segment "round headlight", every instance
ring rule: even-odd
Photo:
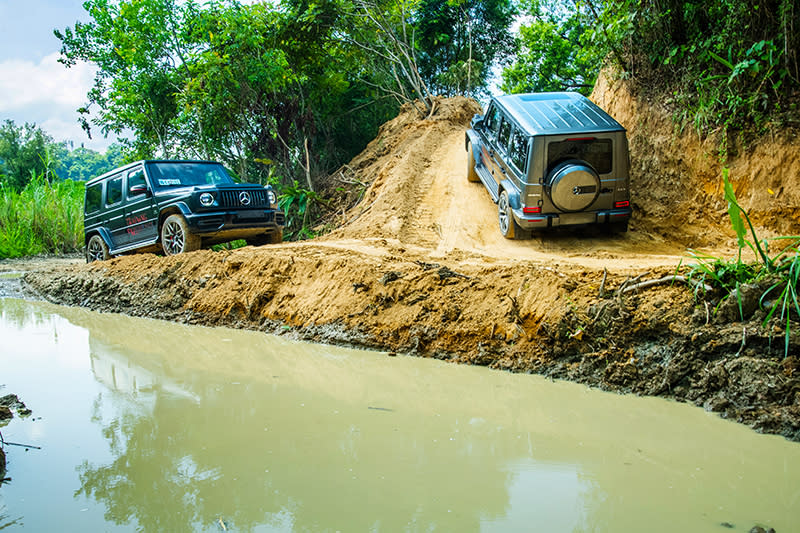
[[[277,201],[276,193],[272,190],[268,190],[267,193],[268,200],[270,205],[274,205]]]
[[[214,198],[212,194],[205,192],[207,193],[202,193],[199,197],[200,204],[203,206],[210,206],[214,203]]]

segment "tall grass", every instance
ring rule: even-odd
[[[67,180],[50,182],[41,174],[33,178],[20,193],[0,185],[0,259],[20,257],[42,254],[60,254],[80,251],[83,246],[83,217],[84,183]]]

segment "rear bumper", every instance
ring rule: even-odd
[[[527,230],[545,229],[549,228],[591,225],[602,225],[614,223],[624,223],[630,220],[632,213],[632,208],[627,208],[575,213],[540,214],[532,215],[523,213],[521,209],[512,209],[514,217],[520,227]]]

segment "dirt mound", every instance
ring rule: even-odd
[[[800,440],[800,339],[795,332],[789,341],[790,357],[784,358],[780,324],[760,325],[765,313],[754,308],[743,321],[713,311],[723,295],[710,293],[704,300],[695,295],[701,291],[682,282],[636,283],[671,275],[686,253],[686,246],[707,247],[712,253],[730,253],[734,240],[727,227],[719,177],[710,141],[692,141],[691,133],[676,136],[666,113],[636,101],[623,85],[602,80],[594,97],[629,129],[632,150],[634,218],[629,233],[611,237],[581,230],[540,235],[525,241],[507,241],[498,230],[495,206],[481,184],[467,182],[464,132],[479,106],[467,98],[438,99],[434,112],[422,118],[411,106],[382,127],[377,138],[333,178],[363,187],[363,200],[341,215],[341,226],[314,241],[213,252],[206,250],[169,258],[146,254],[25,274],[27,284],[55,302],[193,323],[250,328],[324,342],[343,343],[570,379],[616,391],[660,395],[691,401],[763,430]],[[797,182],[793,175],[770,176],[769,187],[787,215],[779,223],[767,216],[770,204],[761,204],[760,185],[745,187],[738,174],[761,164],[764,173],[778,170],[771,162],[753,156],[731,162],[731,175],[746,206],[753,209],[756,219],[776,230],[795,225]],[[758,146],[753,154],[770,153]],[[789,173],[797,164],[787,159]]]

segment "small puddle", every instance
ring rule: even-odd
[[[0,527],[37,531],[441,531],[748,532],[754,526],[774,527],[778,533],[796,532],[800,511],[800,446],[778,437],[761,435],[692,406],[657,399],[607,394],[574,384],[420,359],[296,342],[255,332],[195,327],[11,299],[0,299],[0,355],[2,394],[16,393],[34,414],[2,428],[4,440],[38,446],[40,450],[6,446],[10,481],[0,487]]]

